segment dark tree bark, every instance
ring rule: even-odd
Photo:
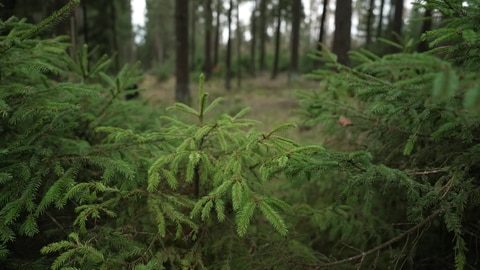
[[[325,30],[325,25],[327,14],[328,2],[329,4],[328,0],[324,0],[323,2],[322,13],[320,20],[320,27],[319,32],[316,49],[318,50],[316,51],[321,51],[322,49],[322,44],[324,44]],[[321,64],[321,60],[317,59],[314,64],[316,68],[319,68]]]
[[[392,38],[391,36],[392,41],[396,42],[400,42],[400,39],[399,41],[396,35],[401,36],[402,32],[403,18],[403,14],[404,0],[394,0],[394,15],[392,25]],[[391,49],[392,52],[396,52],[400,49],[392,46]]]
[[[189,59],[189,46],[188,37],[189,19],[188,21],[189,14],[188,10],[189,6],[189,0],[177,0],[175,3],[175,22],[176,44],[176,83],[175,96],[176,100],[183,103],[188,104],[190,103],[189,78],[189,67],[188,63]]]
[[[118,41],[117,26],[116,28],[117,18],[117,13],[115,3],[113,1],[109,3],[110,13],[110,18],[111,22],[110,23],[112,34],[112,40],[113,50],[115,54],[114,58],[114,62],[115,70],[120,70],[120,54]]]
[[[85,42],[85,44],[88,44],[89,39],[88,38],[88,14],[87,1],[85,0],[81,2],[83,12],[83,39]]]
[[[376,37],[377,39],[381,37],[382,36],[383,26],[383,20],[384,12],[385,0],[381,0],[380,7],[379,21],[378,21]]]
[[[196,1],[197,0],[192,0],[191,2],[191,6],[190,31],[190,45],[189,43],[190,51],[190,70],[193,71],[196,69],[196,61],[195,56],[196,58],[196,31],[195,27],[197,22]]]
[[[292,26],[291,49],[291,53],[290,68],[289,70],[290,76],[298,74],[299,70],[299,52],[300,30],[300,24],[302,12],[302,0],[293,0],[292,13]]]
[[[260,4],[259,33],[260,50],[259,55],[259,70],[261,71],[265,70],[266,47],[266,38],[267,34],[266,32],[267,4],[267,0],[260,0]]]
[[[425,20],[423,21],[421,33],[422,34],[432,29],[432,10],[427,8],[424,13],[424,18]],[[428,42],[425,40],[423,40],[419,45],[417,50],[419,51],[417,52],[424,52],[428,50],[429,48]]]
[[[226,53],[225,64],[225,86],[226,90],[230,90],[231,88],[231,54],[232,40],[231,36],[232,36],[231,30],[232,16],[233,4],[233,0],[229,0],[229,8],[227,14],[227,20],[228,20],[227,24],[227,28],[228,36]]]
[[[216,16],[215,33],[214,50],[214,54],[213,65],[216,66],[218,65],[219,59],[219,53],[220,33],[220,27],[221,29],[220,22],[221,10],[222,4],[222,0],[217,0],[216,11]]]
[[[118,1],[112,1],[112,3],[115,2],[113,7],[115,10],[115,15],[116,19],[115,24],[116,40],[118,48],[119,65],[119,69],[124,65],[128,63],[134,63],[134,59],[133,55],[134,45],[133,28],[131,20],[131,15],[132,13],[130,0],[124,0]]]
[[[366,45],[367,47],[371,44],[372,40],[372,30],[374,15],[373,10],[374,12],[375,6],[375,0],[370,0],[369,3],[368,13],[367,16],[366,35]]]
[[[257,4],[258,0],[255,0],[255,4],[251,17],[251,33],[250,54],[250,74],[255,77],[256,67],[256,62],[255,64],[256,56],[256,51],[257,31]]]
[[[241,88],[241,77],[242,73],[241,68],[242,67],[241,54],[242,33],[240,19],[240,12],[239,8],[240,4],[240,1],[237,1],[236,6],[236,38],[237,42],[236,46],[237,52],[237,88]]]
[[[280,4],[281,3],[278,3],[277,8],[276,20],[275,39],[275,45],[274,60],[272,72],[271,77],[271,79],[275,79],[278,73],[278,68],[280,49],[280,38],[281,32],[280,34],[281,25],[282,19],[281,21],[282,10]]]
[[[328,2],[329,4],[328,0],[324,0],[323,3],[322,14],[320,24],[319,35],[318,37],[317,50],[321,51],[321,45],[324,41],[325,31],[325,23],[326,21]]]
[[[352,6],[352,0],[337,0],[335,12],[335,29],[333,43],[332,47],[332,52],[336,54],[338,58],[338,62],[345,65],[349,65],[350,63],[348,53],[351,47],[351,28]]]
[[[157,34],[153,35],[154,50],[156,51],[156,57],[154,60],[154,62],[161,63],[163,63],[165,59],[164,58],[165,55],[163,43],[162,37],[163,39],[163,35],[156,33]],[[154,20],[155,28],[156,30],[160,32],[161,26],[160,27],[161,22],[160,20],[156,20],[155,22]],[[191,46],[194,47],[194,45]]]
[[[204,66],[204,70],[205,76],[207,80],[211,77],[212,67],[211,54],[211,50],[212,22],[212,10],[211,6],[212,4],[212,0],[205,0],[204,2],[205,24],[205,45],[204,47],[205,51],[204,58],[205,56]]]

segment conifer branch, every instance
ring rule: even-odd
[[[80,0],[71,0],[63,7],[59,10],[55,12],[50,16],[49,17],[38,24],[31,30],[21,36],[21,40],[23,40],[31,37],[38,32],[53,24],[55,24],[67,16],[80,4]]]
[[[444,0],[445,3],[448,7],[449,8],[453,11],[455,12],[458,17],[463,17],[465,15],[463,11],[463,10],[455,8],[450,2],[449,0]]]
[[[443,173],[448,171],[448,168],[440,168],[436,169],[427,170],[419,171],[412,171],[406,173],[410,176],[426,175],[433,174]]]
[[[200,197],[200,168],[198,164],[196,164],[194,170],[194,179],[193,177],[194,185],[194,194],[197,199]],[[217,127],[217,123],[211,126],[211,127],[200,139],[198,150],[202,151],[205,140]],[[203,118],[198,118],[200,119],[200,124],[201,122],[202,124]],[[199,110],[203,112],[203,109]]]
[[[80,0],[70,0],[66,5],[59,10],[55,12],[51,15],[28,31],[24,33],[19,37],[20,41],[23,41],[31,37],[45,29],[50,26],[59,22],[70,14],[80,4]],[[15,43],[11,43],[10,45],[3,47],[0,51],[0,55],[12,48]]]
[[[60,230],[67,234],[68,234],[64,227],[47,211],[45,211],[45,214],[57,225]]]
[[[423,227],[427,225],[442,212],[440,211],[436,211],[426,218],[421,222],[412,227],[406,231],[391,239],[369,250],[355,256],[340,260],[329,263],[318,265],[309,265],[317,268],[314,269],[320,269],[334,266],[352,262],[359,260],[363,260],[367,256],[371,254],[379,251],[399,241],[410,234]]]

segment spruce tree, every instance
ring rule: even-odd
[[[1,24],[4,29],[0,51],[1,71],[1,151],[0,258],[6,269],[133,269],[192,268],[253,267],[267,266],[276,260],[275,253],[251,252],[255,245],[275,242],[278,249],[289,229],[281,214],[289,208],[284,202],[271,196],[264,186],[278,175],[289,159],[317,147],[303,147],[277,134],[284,129],[293,127],[289,123],[269,132],[256,130],[257,122],[243,118],[246,108],[235,115],[219,114],[214,111],[221,99],[210,102],[201,82],[197,109],[178,102],[167,110],[150,108],[138,101],[124,101],[126,89],[140,79],[135,66],[125,66],[115,75],[108,75],[107,71],[112,61],[105,55],[92,62],[88,46],[84,45],[72,59],[65,52],[69,44],[64,37],[49,39],[36,38],[36,34],[70,12],[78,2],[73,2],[37,26],[13,18]],[[254,231],[257,239],[254,244],[246,235]],[[272,236],[272,229],[278,233]]]
[[[36,35],[72,10],[78,1],[72,2],[37,26],[13,18],[1,22],[0,54],[0,259],[5,269],[321,269],[368,269],[409,268],[462,269],[477,268],[475,242],[480,234],[477,215],[479,206],[479,97],[477,4],[436,1],[426,7],[442,11],[447,19],[445,27],[424,34],[432,50],[423,54],[401,53],[380,57],[362,49],[350,55],[359,65],[348,67],[337,63],[336,56],[325,49],[323,62],[330,66],[311,75],[322,79],[319,91],[299,92],[299,101],[308,124],[322,123],[324,130],[332,130],[343,149],[334,150],[333,146],[303,145],[282,137],[281,132],[295,125],[285,124],[271,131],[263,131],[260,123],[245,118],[248,108],[231,115],[216,111],[222,99],[210,101],[200,78],[198,103],[192,107],[179,102],[168,109],[147,107],[140,101],[125,101],[126,88],[141,79],[135,65],[122,67],[118,74],[110,75],[106,72],[112,61],[106,55],[92,61],[87,44],[72,59],[64,52],[69,45],[64,38],[42,39]]]
[[[388,265],[401,265],[417,269],[473,269],[478,267],[476,260],[478,248],[473,244],[480,234],[476,221],[480,202],[478,164],[480,156],[478,144],[480,118],[478,112],[479,102],[478,45],[478,4],[474,1],[430,1],[426,4],[417,4],[418,8],[438,9],[445,17],[445,27],[427,32],[423,36],[433,49],[425,53],[399,53],[379,57],[366,50],[351,51],[351,57],[360,64],[351,68],[337,63],[337,57],[324,48],[323,58],[329,65],[330,69],[319,70],[310,76],[322,79],[320,91],[299,93],[302,113],[309,124],[321,123],[324,129],[336,132],[337,143],[357,151],[350,153],[318,153],[313,160],[306,160],[292,168],[292,176],[302,175],[315,180],[325,179],[325,172],[340,180],[339,186],[330,187],[326,184],[317,183],[326,193],[341,190],[341,198],[334,203],[347,207],[348,222],[330,223],[329,218],[323,220],[321,228],[334,235],[341,234],[347,246],[358,248],[361,252],[330,251],[332,258],[342,255],[347,259],[333,259],[318,266],[331,267],[347,264],[384,268]]]

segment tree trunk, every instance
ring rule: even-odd
[[[158,33],[158,34],[153,35],[154,47],[154,48],[156,52],[156,59],[153,60],[155,64],[156,60],[158,61],[158,64],[161,64],[165,61],[164,56],[163,39],[162,41],[163,36]],[[160,25],[161,21],[159,20],[158,20],[154,22],[155,24],[155,29],[160,32]]]
[[[266,15],[267,5],[267,0],[260,0],[260,16],[259,20],[260,20],[259,30],[260,40],[259,65],[259,70],[261,71],[265,70],[266,46],[266,21],[267,13]]]
[[[189,5],[189,0],[177,0],[175,3],[175,21],[176,43],[176,82],[175,97],[177,101],[182,103],[189,104],[190,102],[189,79],[189,69],[188,60],[189,62],[188,25],[189,21],[188,19],[189,15],[188,11]]]
[[[197,22],[196,9],[196,0],[192,0],[191,3],[191,10],[190,27],[191,31],[190,32],[190,42],[189,46],[190,50],[190,70],[193,71],[196,69],[196,58],[195,60],[196,54],[196,31],[195,27]]]
[[[350,63],[348,53],[351,47],[351,28],[352,6],[352,0],[337,0],[335,12],[335,29],[333,43],[332,48],[332,52],[337,55],[338,62],[344,65],[349,65]]]
[[[274,60],[272,72],[271,79],[275,79],[278,73],[279,54],[280,52],[280,38],[281,32],[280,34],[281,24],[282,20],[281,19],[282,10],[280,4],[280,0],[277,6],[276,26],[275,35],[275,45]]]
[[[113,1],[109,3],[110,11],[110,18],[111,22],[110,23],[112,34],[112,42],[114,54],[115,54],[114,59],[114,66],[116,71],[120,70],[120,54],[118,41],[118,37],[116,24],[117,24],[116,14],[116,10],[115,1],[114,3]]]
[[[228,24],[227,27],[228,36],[226,53],[225,64],[225,86],[226,90],[230,90],[231,88],[231,42],[232,44],[231,31],[232,14],[233,6],[233,0],[229,0],[229,7],[227,15]]]
[[[302,0],[293,0],[292,13],[292,26],[291,49],[291,56],[289,74],[289,78],[298,74],[299,70],[298,66],[299,54],[300,28],[300,24],[302,9]]]
[[[211,58],[211,44],[212,22],[212,10],[211,6],[212,4],[212,0],[206,0],[204,1],[205,23],[205,45],[204,47],[205,51],[204,58],[205,56],[204,67],[205,78],[208,80],[211,76],[212,67]]]
[[[324,0],[323,2],[322,13],[320,21],[320,27],[319,32],[316,49],[318,50],[316,51],[321,51],[322,49],[322,44],[324,44],[325,34],[325,24],[327,16],[328,0]],[[315,68],[319,68],[321,64],[321,60],[317,59],[314,64]]]
[[[251,17],[251,33],[250,54],[250,74],[255,77],[256,62],[255,64],[256,52],[257,31],[257,2],[259,1],[255,0],[255,3],[253,11]]]
[[[132,21],[130,20],[126,20],[128,21],[124,25],[128,27],[128,35],[125,35],[126,39],[125,43],[127,43],[123,46],[124,56],[124,63],[134,64],[136,62],[135,49],[135,38]],[[132,10],[131,1],[127,0],[123,3],[122,11],[123,17],[124,19],[126,15],[130,18],[131,18],[133,12]]]
[[[88,44],[89,40],[89,36],[88,15],[87,1],[85,0],[80,2],[82,3],[81,4],[83,12],[82,11],[83,19],[83,25],[84,43],[87,44]]]
[[[403,12],[404,0],[394,0],[394,15],[392,25],[392,35],[391,40],[398,43],[401,41],[397,38],[397,36],[401,36],[402,32],[403,18]],[[399,49],[395,47],[391,46],[391,52],[397,52]]]
[[[241,51],[242,35],[240,19],[240,14],[239,5],[240,5],[239,1],[237,1],[236,10],[236,21],[237,25],[236,26],[236,31],[237,47],[236,45],[237,53],[237,88],[241,89],[241,77],[242,73],[241,70],[242,66]]]
[[[428,8],[426,8],[424,14],[424,19],[422,27],[421,34],[426,33],[426,32],[431,30],[432,28],[432,10]],[[428,42],[425,40],[423,40],[419,45],[417,50],[419,51],[417,52],[424,52],[428,50],[429,48]]]
[[[383,20],[384,12],[385,0],[381,0],[380,9],[379,19],[377,27],[377,32],[376,37],[377,39],[381,37],[382,36],[383,26]]]
[[[368,15],[367,13],[366,38],[366,43],[367,49],[371,43],[372,39],[372,30],[374,15],[373,10],[374,12],[375,6],[375,0],[370,0],[369,2]]]
[[[317,46],[317,50],[321,51],[321,46],[323,42],[324,44],[325,29],[325,25],[327,14],[328,0],[324,0],[323,3],[322,13],[320,25],[318,40]]]
[[[216,67],[218,65],[219,59],[218,55],[219,55],[220,32],[220,27],[221,29],[220,23],[220,19],[222,3],[222,0],[217,0],[216,13],[216,25],[215,32],[214,51],[214,56],[213,65]]]

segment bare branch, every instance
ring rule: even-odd
[[[371,254],[381,250],[399,241],[410,234],[419,229],[427,225],[436,217],[440,214],[440,211],[436,211],[426,218],[421,222],[412,227],[406,231],[391,239],[369,250],[355,256],[325,264],[317,265],[315,269],[320,269],[347,263],[352,262],[359,260],[363,261],[365,257]]]
[[[415,171],[407,172],[407,174],[411,176],[420,175],[425,175],[441,173],[449,171],[448,170],[448,168],[439,168],[437,169],[426,170],[420,171]]]

